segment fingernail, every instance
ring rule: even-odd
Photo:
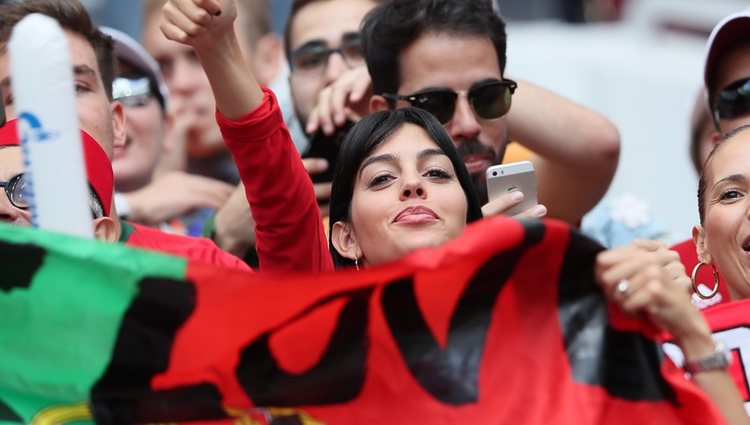
[[[329,165],[328,166],[328,161],[324,159],[318,159],[316,162],[317,167],[319,168],[321,172],[327,170]]]
[[[543,205],[536,205],[533,210],[533,214],[537,217],[542,217],[546,215],[547,211],[546,207]]]
[[[516,190],[516,191],[511,192],[511,200],[517,203],[522,201],[524,197],[524,194],[521,192]]]

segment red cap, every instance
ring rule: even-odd
[[[750,9],[745,9],[744,11],[732,14],[726,17],[715,26],[711,33],[707,43],[705,67],[704,74],[704,81],[708,97],[715,95],[716,87],[713,87],[717,67],[720,60],[735,43],[742,41],[750,41]]]
[[[81,129],[81,138],[83,143],[86,168],[89,183],[93,188],[102,203],[105,215],[109,215],[112,201],[114,186],[113,170],[110,162],[106,154],[97,141]],[[8,121],[3,127],[0,127],[0,146],[20,146],[19,132],[17,126],[18,119]]]

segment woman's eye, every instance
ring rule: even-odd
[[[88,87],[82,84],[77,84],[76,83],[75,88],[76,93],[81,93],[90,91]]]
[[[426,174],[427,177],[441,179],[449,179],[453,176],[446,171],[441,169],[430,169]]]
[[[372,187],[380,185],[385,183],[391,180],[392,176],[388,174],[379,174],[371,179],[369,183],[368,187]]]
[[[741,197],[742,195],[740,191],[734,189],[730,189],[722,193],[720,197],[720,200],[731,200],[736,199]]]

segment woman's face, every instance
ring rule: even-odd
[[[705,215],[703,227],[697,226],[694,232],[698,252],[705,252],[709,256],[702,256],[702,260],[707,261],[713,260],[729,285],[729,291],[732,299],[750,298],[750,131],[744,131],[726,142],[715,152],[710,162],[706,164]]]
[[[364,160],[355,178],[351,211],[351,223],[337,222],[333,229],[333,246],[344,256],[351,259],[359,259],[360,263],[373,265],[397,259],[419,248],[437,246],[459,235],[466,226],[467,204],[466,197],[450,160],[438,147],[421,127],[406,122]]]

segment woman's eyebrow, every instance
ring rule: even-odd
[[[397,158],[392,154],[384,154],[380,155],[373,156],[368,158],[363,162],[358,174],[361,176],[362,171],[367,167],[375,163],[382,162],[396,162]]]

